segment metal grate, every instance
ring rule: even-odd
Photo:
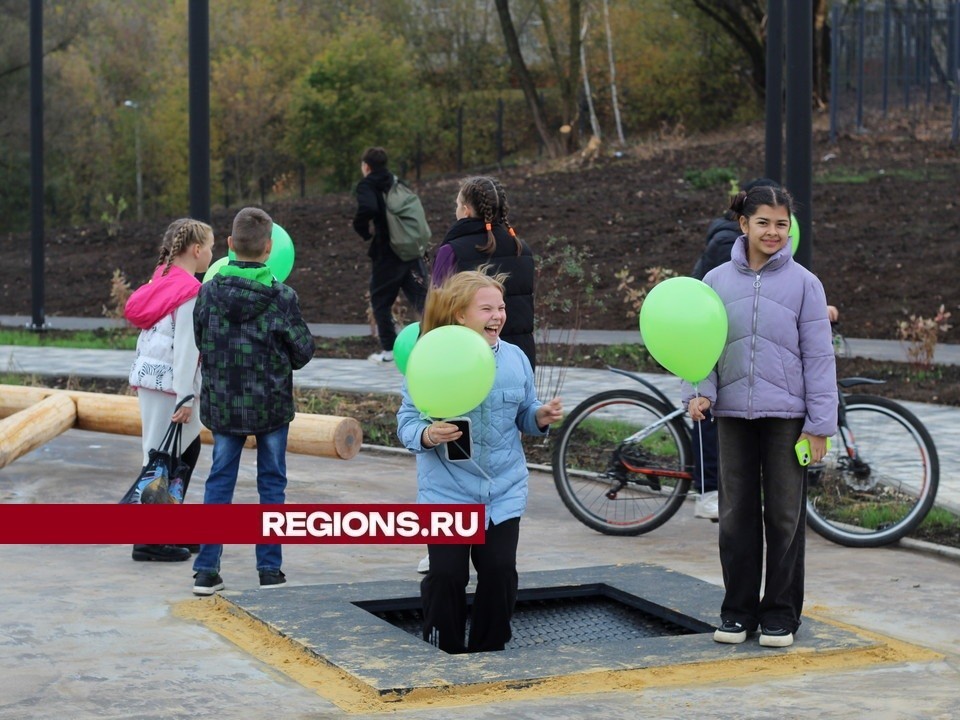
[[[544,598],[529,600],[518,600],[511,625],[513,636],[507,648],[522,648],[593,643],[627,642],[645,638],[693,634],[693,631],[650,613],[601,595],[579,597]],[[375,615],[395,626],[419,638],[422,634],[422,611],[418,608],[374,611]]]

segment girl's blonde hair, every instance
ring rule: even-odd
[[[165,265],[163,274],[166,275],[174,259],[191,246],[195,244],[203,246],[209,238],[213,237],[213,231],[211,226],[201,221],[188,218],[182,218],[172,222],[168,227],[163,238],[157,265]]]
[[[491,266],[483,264],[474,271],[463,271],[449,276],[442,284],[431,286],[427,295],[423,319],[421,323],[421,335],[441,326],[458,324],[457,315],[465,313],[479,290],[490,287],[495,288],[503,295],[505,294],[505,283],[508,277],[508,273],[499,273],[492,276],[487,273]]]

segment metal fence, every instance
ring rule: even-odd
[[[865,115],[878,112],[885,118],[889,112],[902,108],[907,111],[946,105],[951,109],[951,142],[957,144],[960,133],[960,2],[951,0],[941,2],[912,0],[869,3],[862,1],[834,5],[831,16],[830,99],[830,139],[835,142],[838,129],[853,125],[858,132],[866,129]]]

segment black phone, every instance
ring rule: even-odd
[[[471,460],[473,449],[471,430],[471,421],[468,417],[447,419],[444,421],[456,425],[462,434],[457,440],[451,441],[444,444],[446,451],[448,460],[453,461],[460,461]]]

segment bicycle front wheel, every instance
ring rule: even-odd
[[[934,503],[939,479],[939,464],[935,445],[927,430],[915,415],[899,404],[885,398],[863,395],[853,395],[845,399],[845,422],[823,462],[809,468],[807,500],[808,524],[817,532],[833,542],[852,547],[876,547],[895,542],[911,531],[922,521]]]
[[[656,398],[631,390],[614,390],[597,394],[580,403],[566,418],[554,442],[553,471],[556,487],[563,501],[572,514],[589,527],[609,535],[637,535],[651,531],[664,523],[678,510],[687,494],[691,480],[691,457],[689,436],[681,415],[664,422],[672,410]]]

